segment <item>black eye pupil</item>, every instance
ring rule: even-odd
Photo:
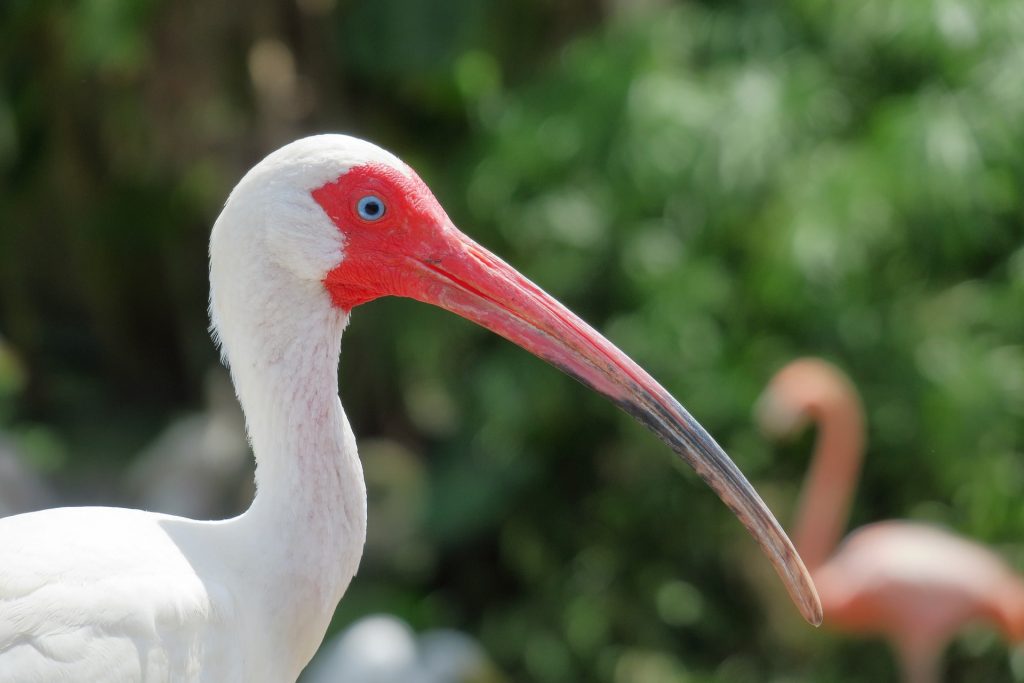
[[[385,212],[385,205],[379,197],[372,195],[361,198],[357,205],[357,209],[359,216],[365,220],[376,220],[382,217]]]

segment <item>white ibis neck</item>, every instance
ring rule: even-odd
[[[325,303],[327,293],[314,289],[273,308],[273,324],[240,322],[244,329],[221,330],[235,383],[246,418],[256,462],[257,495],[250,509],[230,524],[238,528],[248,571],[261,586],[260,594],[274,626],[290,643],[291,652],[308,661],[321,641],[336,606],[357,569],[366,535],[366,491],[354,438],[339,399],[337,376],[341,336],[348,316]]]

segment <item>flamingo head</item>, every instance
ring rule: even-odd
[[[795,436],[805,429],[810,422],[821,420],[824,415],[836,409],[848,410],[851,402],[858,403],[856,390],[844,373],[831,363],[817,358],[807,358],[795,359],[775,374],[755,405],[755,418],[761,429],[767,436],[778,439]]]

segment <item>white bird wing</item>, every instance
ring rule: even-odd
[[[225,650],[232,649],[222,625],[234,613],[230,596],[203,576],[167,529],[168,523],[192,521],[162,515],[115,508],[61,508],[0,519],[0,678],[6,683],[29,683],[57,681],[223,681]]]

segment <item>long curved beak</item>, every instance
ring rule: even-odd
[[[696,420],[645,371],[590,326],[522,275],[450,225],[444,227],[444,248],[426,250],[431,256],[410,256],[411,281],[400,294],[438,306],[478,323],[533,353],[607,397],[656,434],[699,474],[751,533],[773,565],[804,618],[813,625],[820,625],[823,613],[813,582],[792,543],[753,487],[729,457]]]

